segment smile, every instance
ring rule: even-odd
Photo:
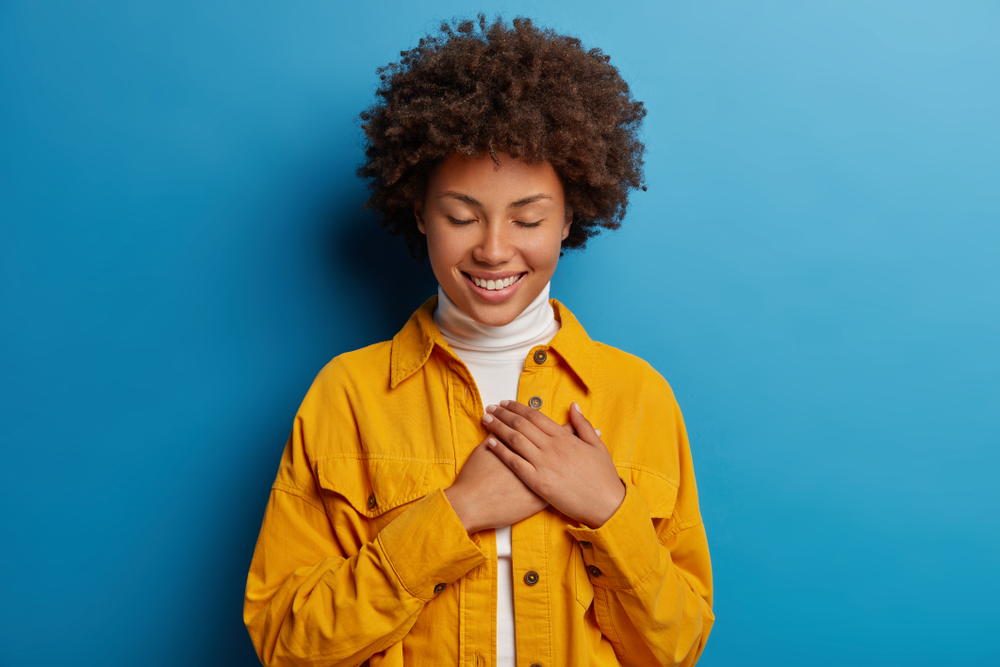
[[[488,280],[467,274],[476,286],[491,291],[501,290],[508,287],[519,281],[525,274],[520,274],[502,279],[496,280],[492,279]]]
[[[521,286],[521,280],[528,272],[494,278],[482,278],[463,272],[465,278],[473,293],[486,302],[498,303],[505,302],[517,292]]]

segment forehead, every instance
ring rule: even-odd
[[[427,199],[454,198],[455,194],[463,195],[485,205],[507,206],[520,200],[538,195],[544,195],[561,203],[563,198],[563,189],[561,181],[550,162],[538,162],[530,163],[502,153],[497,155],[499,165],[488,155],[477,157],[454,154],[445,159],[431,174],[428,182]]]

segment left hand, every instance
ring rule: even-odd
[[[494,441],[489,443],[492,450],[529,488],[563,513],[591,528],[598,528],[612,516],[624,499],[625,487],[618,475],[608,450],[601,440],[599,434],[582,414],[577,404],[573,403],[570,412],[570,420],[577,436],[542,413],[515,401],[502,401],[499,406],[489,406],[482,422],[506,447]]]

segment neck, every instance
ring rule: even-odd
[[[461,310],[445,293],[441,287],[438,288],[438,306],[433,316],[449,345],[473,349],[488,349],[499,350],[519,347],[537,338],[551,327],[556,320],[549,300],[550,284],[548,282],[538,296],[511,322],[503,326],[493,327],[478,323]]]

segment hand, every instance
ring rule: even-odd
[[[510,525],[526,518],[544,509],[549,503],[537,495],[494,455],[487,448],[487,439],[477,446],[464,464],[454,483],[445,493],[454,510],[470,535],[481,530]]]
[[[561,426],[542,413],[515,401],[502,401],[500,406],[489,406],[482,422],[507,446],[500,445],[496,440],[486,439],[495,454],[532,490],[566,515],[592,528],[600,527],[613,515],[624,499],[625,489],[599,433],[582,414],[577,404],[573,403],[570,411],[571,429]]]

